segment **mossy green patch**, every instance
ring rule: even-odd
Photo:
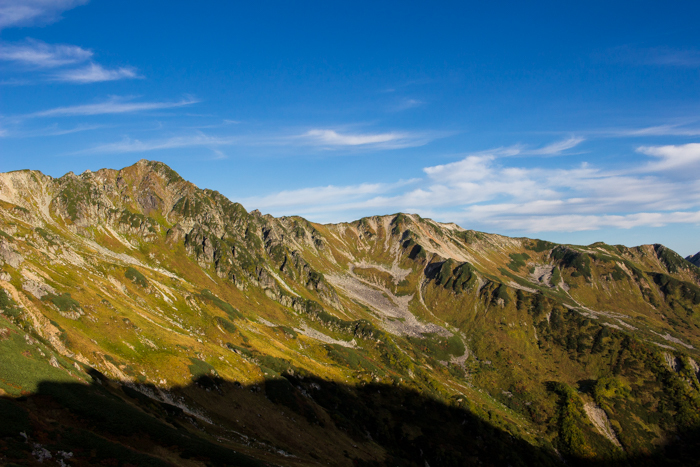
[[[75,311],[80,311],[81,307],[79,302],[71,297],[71,293],[64,293],[59,295],[51,294],[50,293],[44,296],[43,296],[41,300],[50,302],[57,307],[60,311],[64,312]]]
[[[217,373],[214,367],[208,363],[202,360],[195,358],[190,357],[191,365],[188,366],[190,372],[193,377],[197,377],[207,375],[216,375]]]
[[[216,306],[227,314],[230,318],[234,319],[243,319],[244,317],[241,313],[228,303],[222,300],[216,296],[209,290],[205,289],[198,295],[201,299],[212,302]]]
[[[139,271],[132,267],[128,267],[125,272],[125,277],[129,279],[133,282],[141,287],[146,288],[148,287],[148,282],[144,275]]]
[[[509,255],[511,262],[506,266],[517,273],[521,267],[525,266],[525,262],[530,259],[530,256],[525,253],[512,253]]]

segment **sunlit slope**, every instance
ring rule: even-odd
[[[476,232],[406,214],[365,218],[349,224],[318,225],[297,217],[275,218],[246,210],[214,191],[198,189],[160,162],[143,161],[119,171],[107,169],[53,179],[33,170],[0,174],[0,310],[0,344],[3,362],[0,386],[8,410],[27,410],[28,423],[50,452],[50,439],[79,428],[115,445],[114,459],[137,453],[165,463],[223,462],[236,453],[277,465],[385,465],[553,464],[626,459],[662,465],[675,455],[681,463],[698,424],[698,372],[700,269],[660,244],[633,248],[595,244],[584,247]],[[98,423],[62,394],[75,383],[86,390],[86,401],[106,390],[114,402],[149,417],[140,440],[123,437],[110,423]],[[48,401],[72,423],[47,428],[19,396]],[[16,447],[19,431],[1,442],[16,462],[37,457]],[[193,445],[156,436],[159,422],[187,434]],[[225,449],[215,458],[201,452],[191,459],[200,442],[213,442]],[[89,462],[88,450],[77,452],[72,462]]]

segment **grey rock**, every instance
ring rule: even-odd
[[[36,281],[30,279],[26,279],[22,284],[22,288],[33,295],[39,299],[50,293],[55,295],[56,291],[52,287],[44,283]]]
[[[25,260],[19,253],[15,251],[7,241],[3,240],[0,243],[0,259],[14,268],[16,268]]]

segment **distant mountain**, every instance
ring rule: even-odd
[[[695,265],[696,266],[700,267],[700,252],[699,252],[694,255],[693,255],[686,257],[686,260]]]
[[[659,243],[631,248],[597,243],[583,247],[483,233],[402,213],[322,226],[299,217],[276,217],[248,211],[215,191],[199,189],[161,162],[140,161],[133,166],[54,178],[29,170],[0,174],[0,462],[34,466],[44,460],[71,465],[389,465],[415,466],[516,465],[689,465],[697,462],[700,421],[700,269]]]

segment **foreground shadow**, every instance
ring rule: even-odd
[[[238,416],[206,421],[197,417],[183,405],[156,400],[158,389],[152,386],[130,387],[109,379],[92,369],[93,384],[43,382],[36,393],[17,398],[0,397],[0,465],[104,465],[117,466],[214,465],[255,466],[269,465],[460,466],[475,465],[490,466],[632,465],[636,466],[697,465],[700,433],[696,431],[678,434],[674,443],[643,457],[612,460],[567,458],[565,462],[554,450],[536,447],[462,408],[459,399],[447,404],[410,390],[385,384],[343,385],[318,378],[289,375],[272,377],[263,385],[245,386],[215,377],[201,376],[188,386],[169,389],[168,393],[178,398],[201,400],[208,411],[236,409]],[[307,447],[303,452],[289,442],[303,430],[315,445],[324,445],[331,458],[319,456]],[[331,431],[343,434],[358,449],[371,445],[374,449],[358,454],[331,443]],[[264,427],[280,413],[294,421],[290,429],[269,430]],[[242,418],[254,410],[256,417]]]

